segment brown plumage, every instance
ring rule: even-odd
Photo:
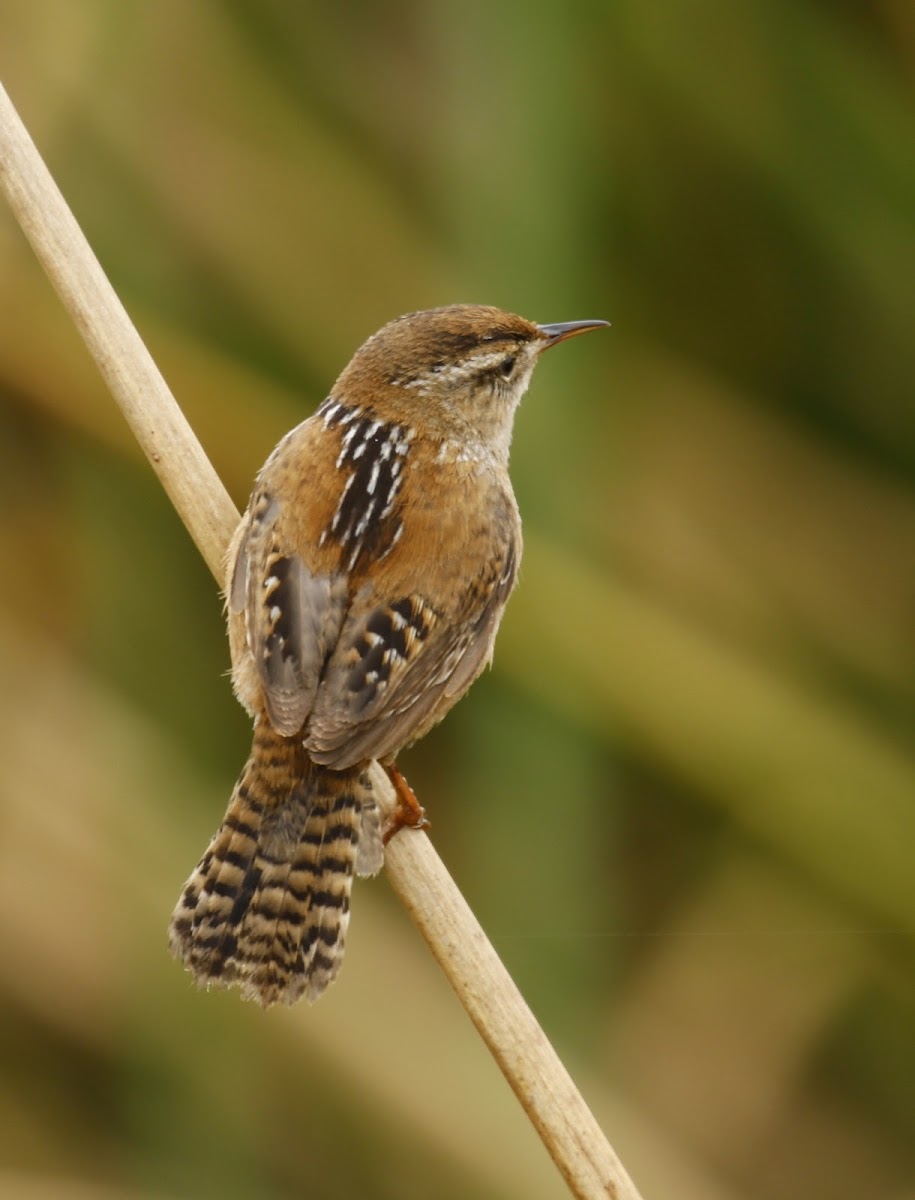
[[[513,415],[541,350],[605,322],[541,326],[491,307],[455,306],[404,316],[384,327],[360,348],[319,410],[282,440],[259,474],[249,506],[228,552],[227,593],[234,690],[255,721],[254,744],[222,825],[186,886],[172,918],[170,944],[200,984],[239,985],[243,995],[267,1004],[317,998],[336,974],[342,958],[353,874],[374,874],[383,862],[381,827],[366,767],[373,758],[387,763],[441,719],[490,661],[497,628],[517,575],[521,552],[521,522],[507,473]]]

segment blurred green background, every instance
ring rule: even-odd
[[[512,467],[526,528],[526,559],[489,676],[403,764],[432,817],[434,841],[648,1200],[898,1200],[915,1195],[912,1154],[915,889],[915,434],[912,349],[915,193],[911,90],[915,27],[904,0],[740,0],[316,5],[285,0],[7,0],[0,14],[0,74],[90,240],[239,506],[272,444],[316,406],[363,337],[398,312],[456,301],[494,303],[543,321],[606,316],[614,328],[550,355],[519,415]],[[264,1014],[229,994],[199,994],[165,951],[165,926],[179,888],[217,823],[248,748],[248,722],[230,695],[220,598],[7,210],[0,211],[0,670],[0,1194],[14,1198],[551,1198],[566,1191],[384,879],[357,885],[346,968],[319,1006]]]

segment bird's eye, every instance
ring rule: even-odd
[[[502,360],[499,369],[502,375],[506,378],[510,376],[514,368],[516,360],[514,356],[508,356]]]

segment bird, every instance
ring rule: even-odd
[[[542,325],[492,306],[459,304],[406,314],[387,323],[358,349],[317,411],[282,438],[256,477],[251,498],[227,552],[225,594],[234,693],[254,721],[253,747],[232,794],[224,820],[183,889],[169,926],[170,949],[200,986],[236,986],[243,997],[266,1006],[316,1000],[337,975],[343,957],[353,877],[377,874],[383,864],[386,831],[368,767],[377,760],[387,769],[401,798],[401,823],[423,824],[423,815],[395,764],[396,755],[439,723],[491,661],[496,632],[518,575],[522,546],[521,522],[507,467],[515,413],[542,351],[609,323],[598,319]]]

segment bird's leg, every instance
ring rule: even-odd
[[[386,820],[383,831],[383,841],[385,845],[403,828],[423,829],[429,827],[430,823],[426,816],[424,808],[420,805],[411,787],[402,773],[394,762],[382,764],[390,780],[397,796],[397,804]]]

